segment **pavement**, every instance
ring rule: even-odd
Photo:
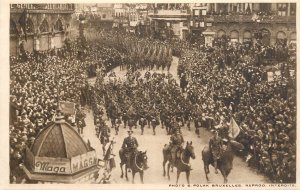
[[[144,172],[144,184],[176,184],[176,170],[174,167],[174,172],[169,174],[171,178],[169,182],[168,178],[163,176],[163,166],[162,168],[163,157],[162,150],[165,144],[169,143],[170,136],[166,135],[166,131],[159,126],[156,129],[156,135],[154,136],[151,128],[145,127],[144,135],[141,135],[141,131],[139,127],[136,129],[133,128],[133,136],[137,138],[139,145],[138,149],[143,151],[147,150],[148,162],[149,169]],[[191,159],[190,163],[193,169],[190,175],[190,180],[191,184],[223,183],[223,178],[221,174],[215,174],[213,166],[210,166],[209,182],[206,180],[204,170],[201,152],[204,146],[207,145],[212,134],[205,129],[201,128],[200,131],[200,139],[195,133],[194,125],[192,123],[190,132],[185,126],[182,130],[185,141],[193,142],[196,158],[193,160]],[[268,178],[258,173],[253,169],[248,167],[246,162],[242,158],[235,156],[233,163],[233,168],[228,177],[228,183],[269,183]],[[118,136],[115,135],[115,131],[111,128],[111,137],[114,137],[116,143],[113,152],[115,154],[116,168],[113,169],[111,173],[111,183],[118,184],[132,184],[131,180],[132,178],[131,173],[128,173],[129,181],[124,178],[120,178],[121,170],[119,165],[120,161],[118,152],[122,145],[123,140],[127,135],[127,130],[121,125]],[[95,128],[93,122],[93,112],[87,109],[86,112],[87,115],[86,120],[87,125],[82,136],[86,141],[89,140],[92,147],[94,147],[99,158],[103,158],[102,147],[99,140],[96,136]],[[170,72],[178,82],[179,80],[177,74],[178,58],[174,57]],[[119,66],[113,70],[116,74],[117,78],[124,79],[125,75],[127,71],[125,70],[120,71]],[[185,173],[181,173],[178,184],[187,184]],[[140,179],[138,174],[135,175],[135,183],[140,183]],[[153,72],[163,72],[167,73],[167,71],[155,70]],[[106,119],[108,126],[111,126],[111,122]],[[102,176],[103,170],[100,170],[100,176]],[[145,74],[145,70],[140,73]]]

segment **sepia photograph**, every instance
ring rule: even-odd
[[[9,15],[6,19],[9,24],[9,98],[9,126],[2,125],[9,129],[8,150],[9,163],[1,163],[9,165],[9,184],[107,184],[106,189],[115,184],[134,185],[138,184],[141,188],[156,184],[168,189],[192,187],[198,189],[207,187],[262,188],[280,187],[293,190],[296,186],[297,135],[296,124],[297,97],[296,86],[297,67],[296,1],[213,3],[208,1],[189,3],[102,3],[49,3],[8,3]]]

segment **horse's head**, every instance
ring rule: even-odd
[[[194,148],[192,145],[192,141],[189,142],[187,142],[186,147],[186,149],[188,153],[191,157],[193,159],[197,158],[195,157]]]
[[[146,151],[142,152],[144,151],[139,151],[138,155],[137,156],[137,160],[142,166],[144,170],[145,168],[145,170],[149,168],[147,162],[148,162],[148,158],[146,153],[148,152]]]

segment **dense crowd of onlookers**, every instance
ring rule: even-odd
[[[275,182],[295,182],[296,144],[296,74],[290,75],[290,69],[295,69],[295,60],[291,58],[288,50],[282,45],[266,47],[260,44],[255,46],[244,44],[228,44],[227,39],[222,39],[213,47],[204,47],[196,48],[178,40],[161,42],[150,38],[138,38],[130,34],[124,34],[117,32],[93,31],[84,47],[76,42],[68,44],[63,48],[44,52],[36,52],[30,53],[22,51],[20,57],[11,57],[10,64],[10,154],[11,182],[22,179],[19,165],[23,163],[24,153],[25,148],[33,143],[37,134],[52,120],[57,111],[58,101],[69,101],[77,104],[76,108],[80,114],[80,106],[90,105],[94,111],[95,125],[103,118],[97,116],[103,115],[105,111],[114,125],[117,119],[121,120],[124,124],[133,126],[139,124],[140,119],[144,118],[148,125],[172,127],[177,123],[178,127],[183,127],[186,123],[189,128],[193,122],[199,136],[199,127],[218,130],[222,135],[228,138],[228,129],[231,118],[235,119],[241,129],[237,140],[245,145],[245,153],[249,165],[253,165],[270,177]],[[172,55],[180,56],[178,68],[179,85],[171,74],[161,74],[152,71],[172,65]],[[107,74],[114,79],[114,72],[108,72],[118,66],[128,71],[124,81],[115,79],[104,84],[104,78]],[[267,72],[275,68],[280,71],[280,75],[270,80]],[[88,77],[97,77],[94,88],[89,84]],[[270,58],[274,59],[272,64],[265,64],[265,60]],[[142,75],[139,69],[153,70]],[[79,123],[68,121],[75,127]]]
[[[30,147],[34,141],[38,133],[52,121],[57,113],[59,101],[63,101],[72,102],[76,104],[76,121],[72,120],[72,115],[65,115],[66,120],[75,128],[80,126],[82,122],[78,120],[82,112],[80,106],[92,105],[91,88],[87,78],[93,76],[96,72],[105,73],[120,63],[120,55],[115,49],[101,45],[101,43],[91,43],[85,48],[76,42],[73,42],[60,49],[55,49],[42,52],[34,52],[30,53],[21,50],[19,57],[11,57],[10,62],[10,125],[9,129],[10,135],[10,157],[11,183],[20,183],[24,176],[19,165],[24,163],[24,153],[26,146]]]
[[[266,68],[260,60],[258,65],[256,58],[257,54],[264,52],[265,47],[250,47],[227,45],[226,49],[222,47],[217,47],[206,49],[200,52],[192,51],[186,51],[181,58],[178,70],[179,75],[187,75],[188,80],[187,91],[188,97],[194,104],[199,105],[203,118],[213,118],[214,127],[222,122],[227,128],[232,116],[241,128],[241,133],[236,139],[244,144],[246,148],[245,152],[248,156],[247,161],[269,176],[275,182],[295,182],[296,170],[295,172],[296,156],[296,91],[295,84],[296,80],[295,75],[290,75],[290,69],[295,68],[295,63],[288,58],[278,69],[281,74],[273,80],[268,80]],[[281,51],[277,47],[273,47],[275,51]]]

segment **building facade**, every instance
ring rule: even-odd
[[[201,27],[201,21],[202,23],[202,28],[207,31],[206,40],[211,36],[214,38],[219,38],[225,35],[232,42],[239,42],[241,43],[249,41],[255,43],[259,38],[264,45],[273,45],[279,43],[284,43],[288,44],[296,42],[296,3],[212,3],[205,5],[207,11],[200,13],[199,11],[199,27]]]
[[[97,6],[97,13],[98,17],[100,17],[102,21],[113,21],[114,17],[114,13],[113,4],[106,3],[103,3],[95,5]]]
[[[61,48],[64,44],[65,38],[69,36],[70,22],[75,8],[74,4],[10,4],[10,55],[16,56],[20,51],[20,47],[24,48],[25,51],[32,52],[35,50],[38,51],[46,51],[50,49],[57,48]]]
[[[151,19],[151,24],[155,34],[160,36],[163,38],[173,38],[186,39],[187,36],[189,31],[188,24],[190,17],[190,9],[188,4],[178,3],[158,3],[160,4],[155,4],[153,5],[153,9],[148,14]]]

